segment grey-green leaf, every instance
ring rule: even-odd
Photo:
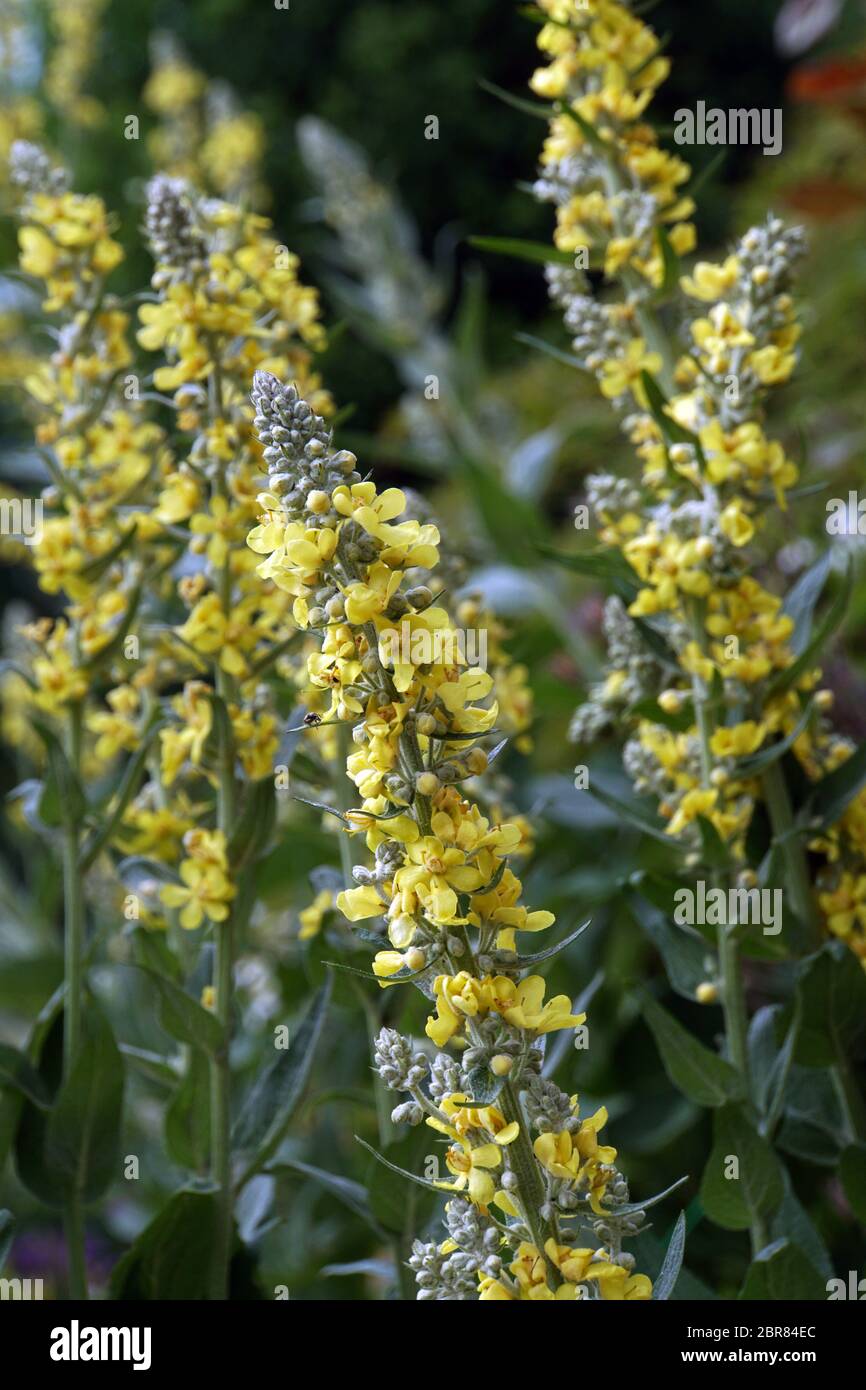
[[[685,1248],[686,1226],[685,1212],[681,1212],[674,1227],[661,1270],[654,1284],[652,1298],[656,1301],[666,1301],[670,1299],[676,1285],[682,1264]]]
[[[92,998],[87,1004],[80,1048],[70,1073],[61,1086],[48,1115],[45,1134],[46,1167],[55,1174],[58,1186],[66,1194],[88,1202],[99,1197],[119,1173],[118,1161],[124,1085],[123,1061],[107,1018]]]
[[[254,1083],[241,1110],[232,1135],[234,1150],[245,1152],[262,1151],[272,1147],[290,1120],[306,1084],[324,1023],[331,993],[331,976],[318,992],[288,1048],[281,1051]]]
[[[700,1196],[706,1213],[716,1224],[730,1230],[747,1230],[757,1218],[774,1210],[782,1202],[785,1192],[783,1169],[772,1148],[758,1133],[742,1106],[733,1104],[719,1108],[714,1121],[714,1145],[703,1177]]]
[[[736,1070],[725,1060],[709,1050],[691,1034],[648,994],[644,999],[644,1016],[655,1038],[668,1076],[683,1094],[701,1106],[718,1107],[738,1098],[743,1094],[742,1082]]]

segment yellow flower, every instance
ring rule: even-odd
[[[719,517],[719,527],[734,546],[741,547],[749,542],[754,537],[754,526],[750,518],[744,510],[742,503],[739,499],[730,503],[721,513]]]
[[[321,890],[308,907],[300,911],[299,916],[300,926],[299,939],[306,940],[318,934],[321,929],[324,918],[329,910],[334,907],[334,894],[328,890]]]
[[[467,1187],[469,1198],[477,1205],[487,1207],[496,1193],[496,1186],[488,1170],[500,1167],[502,1160],[502,1151],[494,1142],[473,1148],[450,1148],[446,1154],[446,1166],[458,1179],[452,1184],[440,1182],[435,1185],[446,1190],[460,1191]]]
[[[714,789],[708,790],[694,789],[687,792],[681,801],[679,807],[667,826],[666,831],[667,835],[677,835],[698,816],[709,816],[715,808],[718,798],[718,791]]]
[[[723,727],[716,730],[711,739],[711,750],[718,758],[740,757],[753,754],[759,749],[767,733],[767,727],[762,723],[749,720],[730,727]]]
[[[228,904],[235,895],[235,889],[221,870],[214,865],[202,864],[192,859],[185,859],[180,866],[181,884],[166,884],[160,891],[161,901],[169,908],[180,909],[180,925],[187,929],[194,929],[200,926],[205,917],[214,922],[221,922],[227,919],[229,912]]]
[[[543,1034],[564,1028],[576,1028],[585,1022],[586,1014],[571,1015],[571,1002],[568,996],[559,995],[544,1003],[545,981],[541,976],[529,976],[518,982],[500,976],[491,981],[492,1005],[513,1026],[538,1034]]]
[[[722,265],[702,261],[697,263],[693,269],[691,276],[682,277],[680,283],[682,288],[690,297],[709,302],[721,299],[735,287],[740,269],[739,262],[736,256],[730,255]]]
[[[637,337],[630,341],[624,354],[621,358],[609,359],[604,362],[600,382],[600,389],[607,398],[614,399],[630,390],[639,404],[646,408],[646,399],[641,380],[641,373],[645,371],[653,375],[661,370],[662,360],[657,352],[647,351],[644,339]]]

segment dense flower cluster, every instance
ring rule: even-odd
[[[44,511],[40,539],[31,551],[40,585],[47,594],[60,595],[68,604],[63,618],[31,625],[22,633],[30,657],[26,690],[11,676],[13,691],[44,716],[77,723],[98,671],[117,661],[139,609],[146,566],[159,560],[149,545],[153,532],[146,527],[136,548],[137,510],[161,464],[165,448],[164,430],[144,413],[134,377],[130,316],[106,289],[107,278],[123,256],[102,200],[69,191],[65,174],[36,146],[20,141],[13,146],[11,179],[20,194],[20,265],[42,287],[44,310],[60,317],[52,355],[38,361],[24,383],[37,411],[36,440],[54,479],[41,498]],[[132,748],[141,734],[140,701],[148,672],[124,664],[124,681],[116,690],[113,716],[125,729],[108,750],[105,724],[96,723],[96,745],[87,751],[92,770],[120,747]]]
[[[129,315],[105,284],[123,255],[102,200],[68,191],[65,176],[38,147],[18,142],[11,177],[21,192],[21,268],[44,285],[44,309],[62,317],[55,350],[24,382],[40,413],[36,439],[56,479],[43,498],[47,513],[33,557],[42,589],[69,601],[64,618],[31,626],[23,635],[32,649],[28,689],[14,673],[6,681],[7,700],[30,702],[46,715],[73,716],[84,737],[79,751],[89,773],[112,767],[118,755],[136,751],[158,717],[162,722],[160,771],[136,789],[113,836],[118,847],[179,865],[190,904],[180,917],[184,927],[221,919],[236,890],[229,877],[225,825],[207,833],[195,829],[220,780],[216,764],[222,756],[252,780],[272,779],[278,724],[263,675],[276,657],[275,641],[285,619],[285,595],[257,580],[244,539],[256,512],[255,479],[262,469],[247,391],[260,363],[297,375],[321,410],[329,407],[312,367],[312,353],[323,344],[315,294],[298,283],[296,258],[270,236],[267,220],[200,196],[182,182],[159,175],[150,186],[145,228],[155,257],[154,298],[140,309],[139,346],[162,354],[152,378],[159,397],[141,390]],[[170,444],[153,405],[172,405],[177,426]],[[222,700],[231,751],[221,750],[214,698]],[[168,887],[162,901],[174,907],[179,888]]]
[[[786,511],[798,468],[764,428],[766,394],[788,380],[795,366],[798,334],[791,284],[805,238],[772,216],[746,233],[722,263],[699,262],[680,282],[682,309],[689,316],[682,353],[672,351],[657,311],[658,290],[672,291],[666,269],[694,244],[684,162],[660,150],[642,113],[668,69],[652,31],[617,0],[539,0],[549,20],[538,42],[551,61],[532,78],[534,90],[557,103],[535,191],[557,206],[556,246],[589,253],[572,268],[549,267],[550,294],[562,309],[577,357],[618,411],[643,468],[635,484],[605,476],[590,478],[588,495],[604,543],[622,553],[630,596],[627,608],[614,599],[605,618],[611,658],[607,672],[575,717],[572,734],[581,741],[629,717],[634,731],[624,758],[638,791],[653,792],[670,836],[696,849],[701,822],[709,822],[743,869],[746,836],[757,800],[765,799],[778,823],[778,784],[761,756],[777,740],[790,738],[794,753],[813,780],[840,764],[854,751],[851,742],[835,735],[826,720],[832,694],[817,689],[821,672],[802,659],[784,601],[756,577],[757,541],[774,509]],[[830,927],[866,959],[863,859],[866,794],[859,795],[830,837],[826,890],[819,898]],[[581,266],[597,264],[619,292],[595,295]]]
[[[522,887],[509,862],[522,843],[518,824],[491,821],[466,793],[465,782],[484,772],[489,758],[481,743],[497,721],[497,706],[480,703],[490,694],[491,676],[454,656],[432,661],[424,642],[396,654],[386,639],[395,623],[407,623],[413,636],[451,630],[450,615],[416,573],[436,568],[440,536],[434,524],[404,517],[405,495],[360,479],[353,453],[335,448],[328,427],[298,390],[261,369],[254,379],[255,422],[269,470],[269,491],[259,498],[264,515],[248,542],[263,558],[258,574],[291,596],[294,622],[321,633],[321,646],[308,657],[309,682],[330,695],[323,723],[350,725],[354,747],[345,766],[361,803],[343,814],[344,834],[364,834],[373,865],[354,869],[357,885],[340,893],[336,905],[351,922],[372,922],[381,943],[372,967],[383,988],[411,978],[434,1004],[425,1032],[436,1048],[455,1047],[432,1058],[390,1029],[377,1042],[377,1064],[385,1084],[409,1097],[395,1110],[395,1120],[429,1124],[452,1141],[445,1162],[452,1179],[437,1185],[467,1194],[475,1209],[467,1248],[456,1234],[440,1248],[417,1245],[413,1257],[422,1297],[465,1297],[469,1274],[481,1298],[614,1297],[648,1297],[649,1281],[631,1274],[631,1263],[562,1244],[559,1226],[571,1218],[606,1219],[605,1194],[616,1176],[615,1151],[597,1143],[604,1113],[580,1120],[576,1102],[558,1094],[558,1126],[545,1125],[532,1150],[523,1092],[550,1104],[539,1075],[547,1033],[584,1026],[565,995],[546,1000],[543,978],[525,972],[517,937],[549,928],[553,914],[522,905]],[[472,1254],[481,1230],[489,1262],[455,1261],[456,1251]],[[514,1260],[505,1270],[500,1254],[507,1246]]]

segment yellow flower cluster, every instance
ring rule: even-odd
[[[36,412],[36,441],[51,470],[53,483],[43,494],[41,531],[30,551],[41,588],[67,603],[65,618],[28,625],[20,632],[30,673],[24,698],[43,715],[76,723],[99,670],[120,658],[122,645],[138,613],[144,573],[159,557],[146,526],[138,535],[137,509],[165,456],[165,434],[159,425],[146,417],[134,375],[129,316],[106,288],[107,277],[123,256],[102,200],[68,191],[64,176],[37,147],[20,143],[13,148],[13,181],[21,190],[20,265],[43,289],[45,311],[61,316],[53,354],[37,361],[23,383]],[[126,678],[104,716],[90,727],[98,739],[86,753],[97,764],[136,744],[142,728],[138,699],[151,674],[143,663],[134,676],[124,664]]]
[[[58,723],[82,774],[103,776],[159,733],[160,746],[128,789],[108,844],[179,869],[180,882],[166,885],[161,901],[187,929],[224,920],[237,890],[229,863],[228,838],[238,798],[238,772],[249,782],[272,781],[280,728],[266,674],[280,658],[275,639],[285,624],[287,598],[275,585],[262,585],[244,540],[257,511],[254,483],[263,466],[248,397],[253,374],[261,363],[297,374],[321,410],[330,407],[313,369],[313,353],[324,344],[316,299],[297,279],[297,260],[275,241],[265,220],[214,200],[204,202],[178,182],[158,177],[150,187],[147,230],[157,261],[153,299],[141,307],[138,346],[160,353],[150,393],[144,386],[128,314],[107,284],[123,253],[102,200],[68,191],[65,175],[36,147],[18,143],[11,176],[21,191],[21,268],[43,286],[44,310],[58,318],[55,352],[35,364],[24,382],[37,414],[36,439],[54,480],[43,496],[42,533],[30,550],[41,588],[65,601],[64,617],[30,624],[20,631],[23,666],[3,677],[6,729],[19,727],[32,709]],[[176,418],[171,447],[163,424],[168,406]],[[216,817],[218,830],[201,830]]]
[[[560,1245],[551,1237],[545,1242],[543,1255],[532,1243],[524,1242],[519,1245],[515,1260],[508,1268],[512,1278],[507,1284],[501,1276],[497,1279],[487,1276],[481,1279],[479,1299],[485,1301],[506,1301],[518,1299],[541,1301],[557,1300],[568,1301],[580,1300],[584,1296],[582,1289],[587,1283],[594,1284],[602,1301],[645,1301],[652,1297],[652,1283],[645,1275],[631,1273],[623,1266],[598,1257],[593,1250]],[[561,1281],[552,1289],[549,1282],[551,1266],[561,1275]]]
[[[719,263],[700,261],[679,283],[683,306],[694,305],[684,352],[672,352],[651,289],[675,292],[670,269],[693,244],[685,163],[659,150],[643,112],[668,68],[651,30],[617,0],[539,0],[550,21],[541,31],[538,44],[551,61],[531,79],[536,92],[556,102],[536,192],[557,206],[556,245],[572,251],[585,246],[592,260],[577,261],[575,271],[551,267],[551,292],[564,311],[578,358],[624,415],[624,427],[642,463],[641,483],[628,490],[606,477],[590,479],[590,497],[604,543],[622,552],[635,588],[627,613],[666,642],[679,672],[658,695],[659,717],[636,720],[625,760],[639,790],[655,793],[669,834],[697,846],[699,820],[706,819],[741,863],[755,801],[768,793],[748,762],[777,739],[792,736],[794,753],[814,779],[851,754],[852,746],[834,737],[824,718],[830,692],[814,692],[821,672],[794,666],[793,623],[779,598],[754,577],[751,549],[774,505],[785,511],[798,468],[764,429],[764,397],[792,376],[799,333],[789,284],[804,247],[802,233],[773,218],[744,234],[734,251]],[[849,807],[834,843],[841,857],[820,900],[830,926],[866,958],[866,937],[856,901],[866,795]],[[613,665],[592,700],[627,716],[634,685],[627,667]],[[580,266],[599,263],[621,293],[602,299],[592,296]],[[593,714],[576,716],[576,733],[594,730]]]
[[[440,538],[436,526],[404,516],[406,499],[395,487],[379,493],[372,481],[359,481],[353,454],[334,448],[330,431],[297,389],[260,370],[253,388],[256,424],[270,473],[270,489],[259,498],[264,516],[248,537],[262,578],[291,596],[294,623],[321,636],[306,660],[309,683],[329,695],[322,727],[350,726],[354,746],[345,766],[361,804],[342,813],[344,835],[364,834],[374,867],[354,869],[357,885],[338,894],[335,905],[350,922],[370,922],[383,947],[375,955],[372,972],[384,988],[412,978],[436,1003],[425,1029],[431,1042],[475,1063],[469,1071],[439,1054],[445,1078],[433,1099],[414,1085],[427,1061],[404,1067],[405,1040],[385,1029],[377,1045],[377,1059],[392,1088],[409,1090],[411,1123],[423,1118],[454,1141],[445,1161],[454,1181],[438,1185],[465,1194],[485,1218],[492,1202],[513,1222],[514,1239],[549,1227],[537,1211],[546,1183],[578,1193],[598,1215],[616,1153],[596,1143],[604,1113],[581,1125],[568,1108],[568,1134],[543,1134],[534,1152],[520,1095],[538,1074],[540,1039],[554,1030],[581,1028],[585,1016],[573,1013],[567,995],[545,1000],[545,980],[522,967],[517,936],[549,928],[554,914],[522,905],[522,885],[508,862],[521,848],[525,830],[507,820],[493,823],[467,794],[463,783],[484,771],[488,760],[482,742],[498,718],[487,671],[468,666],[456,642],[435,646],[430,639],[454,634],[450,614],[416,578],[436,568]],[[578,1279],[554,1265],[556,1288],[603,1277],[582,1265]],[[332,897],[325,892],[306,916],[304,933],[316,931]],[[412,636],[402,645],[389,640],[401,624]],[[517,1173],[529,1169],[532,1191],[521,1190]],[[477,1095],[490,1087],[490,1105]],[[564,1250],[562,1262],[581,1254]]]

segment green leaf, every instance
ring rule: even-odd
[[[58,1191],[67,1198],[74,1196],[85,1202],[98,1198],[119,1174],[119,1150],[124,1084],[123,1062],[107,1018],[92,998],[86,1002],[80,1047],[69,1076],[61,1085],[47,1118],[45,1133],[45,1165],[54,1176]]]
[[[866,1225],[866,1144],[856,1143],[848,1146],[842,1153],[839,1170],[839,1176],[847,1199],[860,1224]]]
[[[783,738],[764,746],[754,754],[743,758],[735,762],[732,773],[737,780],[746,779],[760,775],[763,771],[781,758],[800,737],[812,719],[814,704],[810,699],[792,730]]]
[[[58,1187],[56,1176],[46,1162],[46,1133],[49,1113],[25,1098],[20,1103],[20,1113],[14,1138],[15,1148],[15,1166],[19,1179],[28,1190],[48,1207],[57,1208],[63,1206],[63,1196]],[[28,1050],[45,1087],[53,1100],[60,1084],[62,1068],[63,1014],[57,1003],[63,996],[58,990],[49,1016],[36,1028]]]
[[[158,900],[159,890],[164,884],[176,884],[180,882],[178,874],[168,865],[163,862],[140,855],[124,857],[115,867],[115,872],[121,883],[139,897]]]
[[[656,303],[664,300],[671,296],[678,288],[680,273],[680,259],[672,244],[666,228],[660,224],[656,225],[656,235],[663,262],[663,281],[655,297]]]
[[[381,1238],[385,1239],[385,1233],[377,1221],[370,1207],[368,1193],[363,1185],[345,1177],[337,1175],[296,1160],[288,1158],[267,1166],[264,1172],[269,1175],[280,1177],[286,1174],[308,1178],[316,1183],[370,1225]]]
[[[543,950],[527,955],[519,955],[518,960],[520,967],[535,965],[557,955],[577,939],[590,927],[592,919],[588,919],[561,941]]]
[[[688,1176],[683,1176],[671,1184],[665,1189],[655,1194],[651,1197],[619,1205],[616,1209],[617,1216],[629,1216],[641,1211],[645,1211],[667,1199],[672,1193],[680,1188],[688,1180]]]
[[[143,587],[139,584],[129,595],[126,609],[123,619],[117,627],[108,643],[103,646],[85,661],[82,669],[87,673],[96,672],[110,661],[119,653],[136,617]]]
[[[496,1076],[487,1066],[482,1064],[472,1068],[467,1077],[467,1103],[481,1107],[494,1104],[498,1097],[506,1081],[507,1076]]]
[[[208,1165],[210,1145],[210,1091],[209,1066],[206,1054],[197,1048],[190,1048],[185,1073],[165,1110],[164,1131],[166,1150],[173,1161],[195,1173],[204,1174]]]
[[[857,958],[842,941],[829,942],[817,953],[804,962],[797,988],[801,1021],[800,1030],[795,1052],[795,1060],[801,1065],[821,1068],[832,1066],[840,1056],[846,1057],[866,1025],[866,974]]]
[[[801,575],[786,596],[782,606],[785,614],[793,620],[794,628],[788,644],[795,656],[799,656],[807,647],[811,631],[815,609],[831,570],[832,553],[828,550],[807,570]]]
[[[486,277],[479,266],[471,265],[464,273],[461,284],[461,292],[453,329],[453,341],[459,363],[459,377],[461,388],[469,397],[482,386],[485,372],[485,339],[487,312]]]
[[[267,849],[276,821],[276,793],[274,779],[270,776],[249,784],[228,846],[228,860],[235,874],[256,859],[258,855]]]
[[[720,170],[728,155],[728,148],[722,148],[700,169],[687,186],[688,195],[696,202],[699,194],[707,183]],[[654,8],[659,0],[654,0],[653,3],[635,10],[635,13],[642,13]]]
[[[793,663],[782,670],[769,682],[766,693],[767,697],[774,695],[792,687],[813,665],[825,648],[830,638],[842,621],[847,609],[853,587],[853,570],[849,561],[841,585],[830,607]]]
[[[641,371],[641,380],[647,399],[650,412],[665,440],[668,444],[681,443],[694,445],[698,442],[695,434],[677,423],[668,412],[668,401],[658,383],[645,369]]]
[[[613,547],[603,548],[582,552],[561,552],[543,544],[539,549],[542,555],[565,568],[600,581],[605,582],[615,579],[623,580],[636,588],[638,581],[638,577],[621,553]]]
[[[799,1027],[799,1012],[795,1010],[780,1048],[777,1044],[778,1025],[783,1012],[780,1005],[759,1008],[751,1020],[748,1038],[750,1068],[754,1089],[754,1099],[760,1113],[772,1123],[780,1112]]]
[[[14,1219],[11,1212],[7,1209],[1,1209],[0,1214],[0,1273],[4,1269],[11,1247],[14,1231]]]
[[[411,1220],[420,1226],[434,1206],[434,1194],[442,1197],[442,1190],[426,1179],[417,1175],[430,1150],[430,1131],[424,1126],[412,1130],[404,1137],[388,1145],[384,1156],[363,1141],[358,1141],[377,1159],[377,1163],[371,1166],[367,1184],[371,1209],[383,1229],[402,1236],[407,1228],[407,1204],[412,1204]],[[411,1183],[408,1189],[402,1184],[395,1184],[389,1173],[397,1173]],[[417,1192],[418,1187],[426,1190],[423,1196]],[[446,1180],[452,1181],[450,1174],[446,1174]]]
[[[813,785],[803,819],[816,819],[820,821],[820,829],[825,830],[836,824],[849,804],[858,794],[866,781],[866,741],[864,741],[848,759]]]
[[[107,570],[131,545],[137,533],[137,524],[133,523],[121,536],[111,549],[90,561],[82,567],[81,573],[83,577],[92,582],[101,577]]]
[[[791,1068],[786,1088],[784,1117],[777,1135],[777,1144],[784,1151],[815,1165],[835,1168],[838,1164],[842,1147],[844,1143],[845,1121],[831,1070],[801,1067],[794,1063]]]
[[[731,858],[730,853],[715,826],[705,816],[698,816],[697,820],[701,841],[701,863],[711,868],[726,869],[731,866]]]
[[[694,1002],[697,987],[707,979],[706,959],[708,952],[708,944],[695,933],[673,924],[670,917],[638,893],[628,895],[628,905],[636,920],[661,955],[671,987],[684,998]]]
[[[138,966],[153,982],[159,995],[159,1020],[161,1025],[170,1036],[193,1047],[202,1047],[213,1053],[219,1052],[223,1044],[223,1030],[216,1016],[201,1005],[179,985],[162,975],[144,966]]]
[[[686,733],[695,723],[693,706],[689,700],[681,706],[677,712],[669,712],[661,708],[656,699],[649,697],[641,700],[628,708],[627,714],[629,719],[642,719],[662,726],[678,733]]]
[[[174,1195],[143,1231],[115,1267],[110,1282],[109,1297],[121,1301],[140,1301],[205,1300],[209,1298],[211,1270],[219,1242],[218,1199],[214,1192],[183,1189]]]
[[[701,1106],[719,1107],[742,1096],[742,1082],[736,1070],[726,1061],[705,1047],[649,995],[645,995],[643,1003],[644,1016],[655,1038],[666,1071],[673,1084],[686,1096]]]
[[[652,1297],[654,1301],[666,1301],[671,1298],[681,1269],[685,1248],[686,1226],[685,1213],[681,1212],[674,1227],[661,1270],[654,1283]]]
[[[324,1024],[331,994],[331,979],[330,975],[317,994],[288,1048],[278,1052],[276,1057],[255,1081],[246,1098],[233,1131],[232,1141],[235,1151],[256,1152],[254,1167],[262,1160],[262,1155],[272,1150],[290,1121],[306,1085]]]
[[[516,96],[486,79],[479,79],[478,84],[481,88],[503,102],[524,114],[548,121],[554,113],[554,109],[551,105],[534,102],[530,100]]]
[[[770,1229],[771,1240],[789,1239],[806,1257],[810,1263],[825,1281],[833,1276],[833,1267],[831,1259],[822,1239],[805,1210],[796,1197],[789,1175],[784,1171],[785,1193],[783,1201],[773,1216]]]
[[[557,101],[554,108],[555,112],[570,119],[577,125],[584,137],[591,146],[599,150],[604,150],[608,148],[606,143],[591,122],[566,102]]]
[[[579,359],[571,353],[550,343],[545,339],[523,332],[514,333],[514,340],[544,354],[566,366],[585,372],[586,369]]]
[[[533,502],[508,491],[493,470],[464,455],[460,461],[461,476],[471,495],[479,516],[492,543],[503,553],[507,555],[511,563],[523,567],[533,567],[537,562],[537,551],[544,541],[548,530],[540,512]]]
[[[106,810],[99,828],[93,832],[81,850],[80,861],[81,873],[86,872],[119,827],[126,809],[138,787],[139,779],[150,755],[153,742],[163,723],[155,722],[147,731],[133,757],[128,760],[116,793],[113,798],[110,812]]]
[[[827,1296],[826,1283],[799,1248],[786,1239],[778,1239],[760,1251],[751,1264],[739,1297],[743,1301],[779,1302],[802,1301],[825,1301]]]
[[[47,765],[43,782],[43,792],[38,808],[39,817],[46,824],[52,827],[60,825],[74,825],[80,822],[87,809],[86,799],[79,780],[70,764],[60,739],[51,727],[40,719],[33,718],[30,723],[46,747]]]
[[[9,1086],[13,1087],[41,1109],[46,1109],[50,1103],[51,1097],[47,1086],[27,1056],[17,1049],[5,1044],[0,1044],[0,1087]]]
[[[651,819],[650,813],[645,813],[637,803],[626,802],[598,785],[597,781],[591,780],[585,791],[593,798],[613,811],[621,818],[632,824],[644,834],[664,844],[670,849],[676,850],[680,847],[674,839],[665,833],[662,822]]]
[[[662,665],[679,670],[679,663],[675,652],[655,626],[643,618],[629,613],[628,615],[632,624],[644,643]]]
[[[62,1008],[66,985],[60,984],[40,1010],[32,1027],[26,1047],[28,1059],[36,1069],[49,1097],[53,1097],[60,1079],[62,1063]],[[45,1119],[43,1111],[18,1090],[10,1087],[0,1091],[0,1173],[5,1166],[7,1156],[14,1145],[16,1149],[16,1166],[21,1177],[23,1164],[28,1169],[31,1150],[24,1133],[43,1135]],[[40,1140],[37,1153],[42,1153]],[[28,1181],[27,1186],[34,1192],[34,1188]],[[38,1162],[34,1153],[34,1168]]]
[[[575,266],[575,256],[567,251],[562,251],[550,244],[515,238],[487,236],[469,236],[468,241],[473,248],[540,264],[548,264],[553,263],[571,266]]]
[[[155,1084],[173,1089],[178,1081],[178,1073],[176,1067],[163,1055],[120,1042],[119,1046],[121,1054],[129,1063]]]
[[[43,780],[31,778],[20,783],[7,793],[7,801],[19,801],[21,814],[28,827],[38,835],[49,833],[60,824],[59,802],[56,787],[47,788]]]
[[[782,1201],[785,1191],[783,1169],[771,1146],[758,1133],[741,1105],[725,1105],[717,1111],[714,1124],[714,1145],[701,1183],[700,1198],[707,1215],[718,1225],[729,1230],[746,1230],[758,1218],[774,1210]],[[738,1167],[736,1176],[725,1176],[735,1161]]]

